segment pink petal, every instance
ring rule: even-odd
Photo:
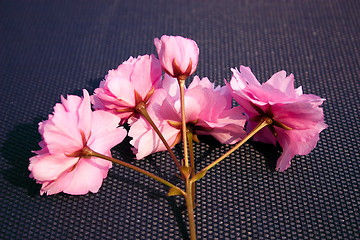
[[[155,84],[160,80],[162,72],[160,63],[158,59],[153,55],[146,55],[142,56],[139,56],[132,72],[131,77],[131,83],[135,86],[135,90],[139,93],[144,100],[147,95],[152,89]]]
[[[90,135],[91,119],[91,115],[92,113],[90,103],[90,98],[88,92],[84,89],[84,97],[83,99],[77,96],[70,95],[66,99],[62,97],[62,104],[56,104],[54,108],[54,115],[50,116],[49,120],[45,121],[39,125],[39,130],[43,135],[44,140],[50,153],[54,154],[63,153],[72,153],[83,148],[83,138],[81,134],[85,134],[85,139]]]
[[[240,65],[240,70],[241,80],[244,81],[245,81],[246,85],[250,85],[259,86],[261,85],[254,75],[249,67],[241,66]]]
[[[240,107],[222,111],[216,123],[207,124],[213,128],[209,133],[216,138],[220,142],[223,144],[234,144],[242,139],[246,136],[246,132],[244,131],[244,127],[246,120],[245,116],[243,115]],[[201,132],[198,133],[201,134]]]
[[[159,118],[161,114],[161,109],[164,101],[168,95],[167,91],[164,89],[156,89],[153,94],[148,103],[147,108],[148,113],[153,117],[151,118]],[[154,121],[156,120],[154,119],[153,119]]]
[[[181,122],[180,99],[175,102],[171,102],[175,99],[170,98],[172,97],[167,96],[167,97],[162,103],[161,108],[160,106],[160,111],[159,113],[162,119],[169,120],[177,122]]]
[[[281,172],[285,171],[286,169],[290,167],[292,158],[296,155],[292,149],[292,146],[290,145],[288,146],[287,146],[277,161],[276,167],[276,171],[277,170]]]
[[[65,97],[61,96],[61,106],[68,112],[77,112],[77,111],[79,107],[82,102],[82,101],[81,97],[74,95],[68,95],[67,98],[63,98]],[[55,111],[56,113],[56,110]]]
[[[75,132],[73,130],[74,134],[71,134],[70,131],[63,131],[63,128],[59,129],[60,124],[55,125],[51,122],[43,122],[42,126],[43,138],[46,143],[46,147],[51,154],[60,154],[65,153],[70,154],[83,148],[81,135],[79,131]],[[64,118],[62,124],[64,127],[68,119]],[[71,123],[69,123],[69,128],[71,128]]]
[[[290,97],[294,97],[296,96],[294,86],[294,78],[293,74],[291,74],[287,77],[285,71],[280,71],[276,73],[267,81],[267,82],[263,84],[263,86],[267,86],[268,85],[272,86],[272,88],[277,89],[284,93],[288,96]]]
[[[176,99],[178,99],[180,98],[180,94],[179,85],[177,81],[177,79],[172,77],[167,74],[164,74],[164,78],[162,82],[162,87],[168,94]]]
[[[83,93],[83,95],[84,97],[77,111],[78,113],[78,129],[82,130],[82,131],[85,135],[86,138],[88,138],[90,134],[92,118],[92,114],[90,98],[89,93],[84,88]]]
[[[220,114],[226,109],[231,109],[231,96],[227,95],[225,91],[221,91],[219,87],[216,91],[211,85],[211,88],[207,88],[208,86],[204,87],[202,84],[187,90],[187,96],[191,96],[194,100],[199,105],[200,109],[198,114],[198,118],[206,121],[217,122]],[[206,83],[206,78],[205,81]]]
[[[91,135],[88,141],[88,145],[91,149],[95,151],[103,154],[109,151],[113,147],[121,142],[126,137],[127,131],[122,127],[118,127],[120,119],[119,117],[106,111],[99,110],[93,112],[92,117],[92,122]]]
[[[107,76],[105,77],[106,81],[105,86],[117,99],[121,99],[124,105],[130,106],[134,106],[135,104],[134,91],[134,87],[130,81],[129,82],[129,77],[130,73],[125,74],[125,76],[118,76],[116,70],[110,70]],[[127,70],[132,72],[132,69]]]
[[[133,138],[130,142],[131,146],[132,145],[137,149],[136,156],[137,159],[141,159],[152,153],[167,150],[154,130],[150,126],[144,118],[139,118],[139,120],[134,123],[131,127],[129,131],[129,136]],[[168,124],[164,122],[157,126],[170,146],[173,144],[179,132],[179,130],[168,125]]]
[[[315,148],[317,143],[319,139],[319,133],[328,126],[323,123],[319,123],[314,127],[309,129],[303,130],[286,130],[278,129],[278,135],[277,139],[279,143],[283,149],[283,153],[278,160],[277,164],[277,168],[279,171],[283,171],[287,169],[290,165],[291,158],[297,154],[300,155],[304,155],[309,154],[311,150]]]
[[[88,193],[89,191],[94,193],[98,192],[99,188],[100,188],[103,181],[104,171],[106,174],[109,168],[102,168],[98,165],[91,160],[93,159],[81,159],[74,172],[73,176],[69,175],[63,177],[65,178],[68,177],[72,179],[57,180],[66,182],[70,180],[70,182],[67,187],[62,191],[65,193],[79,195]],[[105,161],[107,160],[102,160]]]
[[[71,158],[64,155],[51,155],[48,154],[44,155],[38,155],[30,158],[30,162],[29,169],[32,173],[32,177],[40,181],[47,181],[54,180],[61,174],[65,171],[69,169],[77,163],[78,158]]]
[[[323,121],[323,112],[322,108],[312,106],[311,102],[305,102],[299,101],[289,104],[280,104],[272,105],[271,108],[274,116],[273,118],[278,121],[294,129],[308,129],[316,125],[318,122]]]
[[[185,116],[186,122],[196,121],[198,119],[199,115],[202,110],[202,106],[200,105],[205,101],[200,100],[200,98],[201,96],[195,97],[190,94],[185,94],[184,104],[185,106]],[[181,109],[180,100],[179,100],[174,103],[174,104],[179,114],[179,117],[181,117]]]

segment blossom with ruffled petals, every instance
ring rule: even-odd
[[[303,94],[301,87],[294,89],[294,78],[291,73],[288,77],[285,71],[281,71],[274,74],[266,83],[260,84],[256,78],[248,67],[240,66],[240,72],[236,69],[232,69],[233,75],[229,84],[227,84],[237,102],[244,108],[245,112],[248,116],[247,130],[250,131],[255,127],[262,117],[267,117],[273,119],[273,124],[263,129],[254,136],[254,140],[274,144],[279,143],[283,150],[283,152],[277,162],[276,170],[285,171],[290,165],[291,159],[296,155],[304,155],[309,153],[316,145],[319,139],[319,133],[328,126],[324,122],[323,110],[319,106],[323,103],[324,99],[312,94]]]
[[[120,117],[123,123],[127,121],[129,117],[133,116],[135,112],[135,108],[139,102],[147,103],[147,102],[160,82],[162,73],[160,62],[154,55],[145,55],[135,58],[131,57],[120,65],[114,70],[110,70],[103,81],[101,81],[99,88],[95,89],[94,94],[91,98],[92,103],[94,104],[94,108],[112,112]]]
[[[199,49],[195,41],[190,39],[179,36],[171,36],[163,35],[160,39],[156,38],[154,40],[155,47],[156,47],[161,64],[165,72],[171,76],[177,78],[185,78],[195,72],[198,63]]]
[[[61,102],[55,105],[53,114],[49,116],[48,120],[39,123],[39,131],[43,139],[39,144],[42,149],[34,152],[38,154],[30,158],[29,170],[31,171],[30,177],[34,178],[38,183],[42,184],[41,193],[54,194],[61,192],[72,194],[85,194],[90,191],[94,193],[98,191],[103,181],[112,165],[109,161],[98,158],[85,156],[81,154],[84,149],[89,148],[94,151],[111,157],[110,149],[122,141],[126,135],[126,131],[122,127],[118,127],[119,117],[108,112],[104,111],[92,111],[88,92],[83,90],[84,98],[72,95],[68,96],[67,99],[61,97]]]
[[[214,84],[210,82],[207,78],[200,79],[199,77],[195,76],[193,81],[185,91],[185,104],[186,108],[185,117],[187,124],[187,128],[194,134],[194,140],[197,140],[197,135],[212,135],[222,143],[231,144],[235,143],[245,136],[244,125],[246,120],[242,112],[241,107],[232,108],[232,98],[226,87],[218,87],[214,89]],[[179,88],[177,80],[166,75],[163,84],[163,89],[158,89],[148,106],[148,111],[155,123],[159,127],[170,146],[174,146],[181,138],[181,113]],[[136,149],[136,157],[140,159],[154,152],[166,150],[165,147],[149,124],[141,118],[132,124],[128,134],[134,139],[130,142]]]

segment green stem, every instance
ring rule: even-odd
[[[186,178],[185,182],[186,186],[186,194],[184,195],[186,203],[188,215],[189,222],[190,238],[192,240],[196,240],[196,227],[194,213],[194,204],[193,206],[194,201],[192,193],[193,193],[192,184],[192,183],[189,178]]]
[[[195,173],[195,162],[194,157],[193,140],[193,135],[189,130],[187,133],[187,137],[189,149],[190,166],[192,171],[191,172],[191,178]]]
[[[196,173],[195,160],[194,156],[193,139],[193,133],[190,131],[187,132],[187,137],[189,148],[190,166],[191,169],[190,178],[194,177],[195,173]],[[196,189],[196,184],[194,181],[192,184],[192,195],[194,203],[195,205]]]
[[[185,102],[184,98],[185,92],[185,80],[187,79],[178,79],[178,81],[180,89],[180,97],[181,111],[181,115],[182,133],[183,146],[184,156],[184,165],[185,167],[189,167],[188,152],[187,135],[186,133],[187,131],[185,115]]]
[[[173,184],[160,177],[145,170],[128,163],[102,154],[96,152],[92,150],[88,147],[85,147],[82,149],[83,157],[96,157],[110,161],[118,164],[136,171],[156,180],[161,183],[180,192],[184,197],[186,194],[184,191]]]
[[[144,117],[152,127],[159,137],[165,146],[170,155],[179,171],[181,171],[181,166],[179,162],[171,148],[164,137],[161,132],[151,118],[146,109],[146,104],[142,102],[136,106],[136,111]]]
[[[238,143],[236,145],[223,155],[204,168],[195,175],[191,180],[191,181],[195,181],[203,177],[206,173],[209,170],[213,167],[232,153],[236,150],[246,142],[258,132],[265,127],[272,124],[273,122],[273,120],[267,117],[263,117],[260,121],[258,125],[241,141]]]
[[[190,156],[191,160],[190,173],[185,174],[183,170],[183,176],[185,177],[186,193],[184,196],[185,198],[187,209],[189,222],[190,238],[192,240],[196,240],[196,227],[194,213],[194,193],[193,184],[190,179],[194,174],[194,167],[195,163],[194,162],[193,149],[191,145]],[[192,134],[188,134],[186,123],[185,106],[185,82],[186,78],[178,78],[178,81],[180,89],[181,116],[182,134],[183,145],[184,157],[184,169],[190,170],[189,169],[188,143],[187,141],[189,136],[191,136],[191,143],[192,141]]]

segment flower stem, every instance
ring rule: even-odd
[[[191,172],[191,178],[194,175],[195,171],[195,162],[194,157],[193,140],[193,135],[189,130],[187,133],[187,139],[189,147],[189,151],[190,165],[192,171]]]
[[[189,167],[189,163],[187,138],[187,133],[186,135],[187,129],[186,125],[185,112],[185,102],[184,98],[185,90],[185,81],[186,79],[179,78],[178,81],[180,89],[180,96],[181,110],[181,114],[182,132],[183,147],[184,155],[184,165],[185,167]]]
[[[146,104],[142,102],[136,106],[136,108],[137,112],[144,117],[147,121],[152,127],[159,137],[165,146],[170,155],[174,162],[177,168],[181,171],[181,166],[179,162],[171,148],[164,137],[161,132],[151,118],[146,109]]]
[[[196,227],[194,213],[194,207],[193,202],[194,204],[193,194],[192,183],[189,178],[186,178],[185,182],[186,186],[186,194],[184,195],[186,203],[188,215],[189,225],[190,235],[190,239],[192,240],[196,240]]]
[[[128,163],[102,154],[96,152],[92,150],[88,147],[84,147],[82,151],[83,152],[83,156],[88,157],[96,157],[110,161],[121,165],[125,167],[129,168],[145,175],[156,180],[161,183],[171,188],[175,189],[179,192],[184,196],[187,194],[183,191],[183,190],[171,183],[160,177],[145,170]]]
[[[185,178],[186,194],[184,195],[187,208],[189,224],[190,236],[190,240],[196,240],[196,227],[194,213],[194,195],[195,193],[193,187],[194,183],[189,179],[193,177],[194,173],[195,166],[193,149],[192,142],[192,134],[187,129],[186,123],[185,106],[185,82],[186,78],[180,78],[179,76],[178,81],[180,89],[181,116],[182,136],[183,143],[184,161],[184,165],[185,169],[191,170],[185,174],[183,170],[183,175]],[[189,137],[189,145],[191,142],[190,151],[190,157],[191,165],[189,169],[188,142]]]
[[[190,166],[191,169],[190,178],[194,177],[195,173],[196,173],[195,160],[194,156],[193,139],[193,133],[190,131],[187,132],[187,137],[189,148]],[[196,184],[194,181],[192,184],[192,197],[195,205],[196,188]]]
[[[243,139],[227,152],[223,155],[204,168],[195,175],[191,180],[191,181],[195,181],[201,178],[205,175],[207,171],[213,167],[232,153],[236,150],[246,142],[258,132],[265,127],[272,124],[273,122],[273,120],[267,117],[263,117],[260,121],[258,125]]]

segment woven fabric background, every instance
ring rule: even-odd
[[[113,166],[99,193],[80,196],[61,194],[49,196],[39,196],[40,186],[28,177],[28,160],[40,139],[36,124],[46,118],[61,95],[74,94],[80,95],[83,88],[93,91],[107,72],[132,56],[154,53],[153,38],[164,34],[185,36],[194,39],[200,47],[199,65],[196,74],[223,85],[223,79],[231,76],[230,67],[249,66],[263,83],[274,73],[282,69],[294,74],[296,87],[302,85],[305,93],[312,93],[327,99],[323,106],[328,129],[322,132],[318,145],[308,156],[297,156],[288,170],[282,173],[274,171],[274,164],[279,154],[278,149],[268,145],[249,142],[220,164],[198,184],[198,203],[196,209],[197,232],[200,239],[359,239],[359,127],[360,1],[355,0],[247,1],[230,0],[182,1],[149,0],[111,1],[36,1],[0,0],[0,78],[1,82],[0,105],[0,207],[0,239],[188,239],[186,228],[186,216],[181,211],[181,201],[176,197],[165,197],[166,188],[148,178],[119,166]],[[173,181],[174,168],[167,153],[157,153],[146,159],[134,162],[127,143],[114,148],[114,156],[124,159]],[[209,138],[196,146],[199,168],[228,150],[230,146],[217,144]]]

